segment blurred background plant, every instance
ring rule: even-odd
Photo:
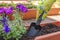
[[[28,8],[28,9],[32,9],[37,7],[30,2],[34,0],[28,0],[27,2],[29,3],[25,4],[27,3],[19,3],[17,4],[22,4]],[[14,9],[17,9],[15,8],[16,4],[14,4],[13,0],[9,0],[12,2],[10,3],[3,3],[5,2],[0,3],[0,7],[12,6],[13,6]]]
[[[15,11],[16,7],[15,9],[16,5],[17,4],[11,3],[12,4],[8,3],[10,4],[4,3],[0,3],[0,7],[12,6]],[[32,9],[36,8],[36,6],[32,4],[33,3],[27,4],[23,3],[23,5],[27,7],[28,9]],[[20,3],[19,2],[19,4],[20,4]]]

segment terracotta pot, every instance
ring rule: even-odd
[[[27,19],[36,18],[36,9],[28,9],[28,12],[24,13],[23,19]],[[22,12],[20,12],[20,15],[22,15]]]
[[[57,32],[45,35],[36,37],[34,40],[60,40],[60,31],[58,32]]]
[[[24,15],[22,19],[26,20],[27,19],[37,18],[36,17],[37,9],[28,9],[28,12],[24,13]],[[54,15],[58,15],[60,13],[58,13],[60,10],[60,8],[50,8],[52,9],[48,12],[48,16]],[[20,16],[22,17],[22,12],[20,12]]]
[[[54,15],[55,15],[59,14],[60,8],[51,8],[51,9],[48,13],[49,16]]]
[[[54,24],[58,26],[60,26],[60,22],[55,22]]]
[[[24,13],[23,19],[29,19],[36,18],[37,9],[28,9],[28,12]],[[58,13],[60,10],[60,8],[50,8],[52,9],[48,12],[48,16],[60,14]],[[20,14],[21,16],[21,11]]]
[[[14,20],[14,16],[12,14],[8,14],[8,17],[10,20]]]

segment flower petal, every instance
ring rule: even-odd
[[[1,15],[4,11],[4,8],[1,7],[0,9],[0,13]]]
[[[6,24],[4,24],[4,26],[3,30],[4,30],[6,34],[9,33],[10,30]]]
[[[21,4],[17,4],[16,8],[23,12],[27,12],[28,11],[26,7]]]
[[[8,14],[12,14],[13,12],[13,8],[10,6],[9,8],[5,8],[5,13]]]
[[[2,21],[3,23],[7,21],[5,17],[3,17]]]

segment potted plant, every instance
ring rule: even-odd
[[[21,17],[19,15],[19,11],[20,11],[24,12],[22,13],[27,12],[26,6],[25,8],[23,5],[19,4],[16,6],[17,10],[13,11],[13,7],[12,6],[8,7],[1,7],[0,10],[0,24],[1,22],[0,27],[0,39],[3,40],[3,39],[6,40],[20,40],[24,33],[25,34],[26,33],[26,29],[22,23]],[[12,16],[15,18],[12,20],[11,20],[8,18],[10,14]],[[10,16],[10,18],[11,18],[11,17]]]

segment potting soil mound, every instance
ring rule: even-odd
[[[59,31],[60,31],[60,27],[57,26],[53,24],[48,24],[43,27],[42,28],[40,34],[40,35],[44,35],[52,33]]]

